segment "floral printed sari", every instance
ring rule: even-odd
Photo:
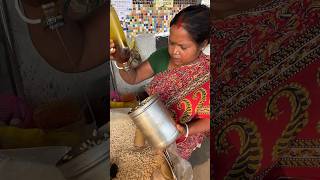
[[[210,75],[209,77],[210,63],[209,56],[201,54],[198,59],[191,64],[182,66],[171,70],[167,70],[163,72],[156,74],[146,89],[146,90],[149,95],[158,94],[166,106],[173,114],[177,123],[185,123],[191,121],[205,119],[210,119]],[[181,142],[177,141],[178,152],[184,159],[188,159],[193,151],[199,146],[207,135],[207,133],[200,133],[189,136],[185,141]]]
[[[213,110],[211,146],[211,174],[216,179],[275,179],[281,178],[306,179],[320,179],[320,175],[317,171],[320,166],[320,113],[319,109],[320,103],[320,1],[310,0],[275,0],[266,5],[252,11],[230,16],[223,20],[214,22],[214,28],[211,40],[213,51],[213,68],[211,74],[213,75],[212,90],[213,98],[212,103]]]

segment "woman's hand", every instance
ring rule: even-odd
[[[121,64],[127,62],[128,62],[129,59],[131,55],[131,51],[130,48],[126,47],[121,48],[118,46],[116,44],[111,38],[110,41],[110,59],[114,60]]]
[[[110,59],[113,59],[115,57],[113,55],[115,54],[116,50],[114,41],[111,39],[110,40]]]
[[[176,139],[184,139],[186,134],[186,130],[185,127],[180,124],[176,124],[176,127],[179,132],[179,137]]]
[[[180,135],[176,141],[176,143],[179,143],[184,141],[190,136],[199,133],[205,133],[210,131],[210,119],[208,118],[202,119],[198,119],[196,118],[191,121],[189,121],[186,125],[184,124],[176,124],[176,128],[177,128],[180,134]]]

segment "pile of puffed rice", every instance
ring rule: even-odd
[[[145,148],[140,148],[134,147],[134,139],[135,131],[136,127],[133,122],[130,118],[128,114],[123,113],[123,114],[115,112],[117,114],[115,119],[111,112],[110,131],[110,163],[118,165],[118,171],[117,175],[115,179],[124,180],[147,180],[151,179],[152,174],[155,169],[159,168],[161,164],[165,161],[162,153],[156,153],[148,144]]]

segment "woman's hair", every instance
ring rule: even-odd
[[[209,40],[210,36],[210,8],[204,5],[192,5],[187,7],[182,10],[177,14],[175,16],[171,21],[170,23],[170,27],[172,27],[172,25],[178,25],[181,23],[182,27],[188,32],[193,40],[199,45],[201,45],[205,40]]]

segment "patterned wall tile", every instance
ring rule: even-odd
[[[142,33],[154,33],[169,32],[169,24],[174,15],[179,12],[183,8],[197,3],[197,0],[174,0],[173,7],[165,7],[155,8],[155,0],[132,0],[132,4],[130,9],[128,9],[130,13],[120,20],[123,28],[126,33],[127,33],[129,38],[137,34]],[[112,0],[112,3],[117,4],[117,1],[124,1],[122,0]]]

